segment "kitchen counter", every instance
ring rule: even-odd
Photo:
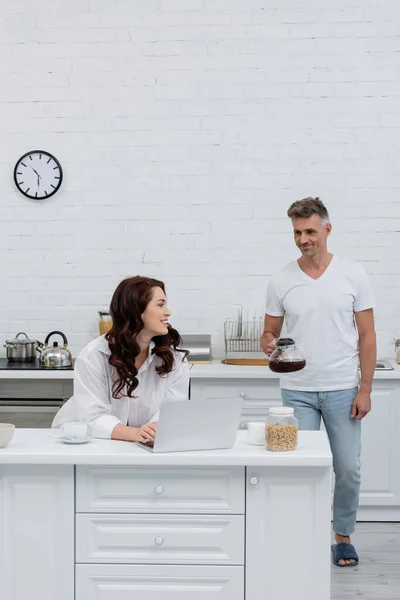
[[[203,364],[194,364],[190,365],[190,379],[197,379],[218,378],[225,379],[265,379],[278,380],[279,376],[273,372],[266,366],[226,365],[221,362],[221,359],[214,359],[211,363]],[[48,369],[39,367],[38,363],[20,368],[13,366],[5,366],[6,359],[0,359],[0,380],[73,380],[73,368],[63,369]],[[386,359],[392,364],[394,370],[375,370],[374,377],[375,380],[400,379],[400,365],[397,365],[394,360]]]
[[[0,358],[0,379],[7,380],[39,379],[40,380],[73,380],[73,366],[69,367],[56,369],[39,366],[39,359],[37,359],[31,363],[11,363],[5,358]],[[73,359],[73,364],[74,366],[75,359]]]
[[[266,366],[229,365],[223,364],[220,359],[215,359],[209,364],[194,364],[191,369],[190,374],[191,379],[264,379],[279,380],[279,375],[273,372]],[[375,370],[374,375],[374,380],[400,379],[400,365],[397,365],[394,360],[386,359],[392,364],[394,370]]]
[[[252,446],[246,443],[247,432],[239,431],[235,446],[228,450],[197,451],[154,454],[131,443],[110,440],[94,439],[87,444],[77,445],[64,444],[59,438],[59,430],[35,429],[16,429],[13,439],[7,447],[0,450],[0,464],[91,464],[112,464],[161,466],[234,466],[268,466],[272,467],[329,466],[332,462],[329,444],[325,432],[299,432],[299,446],[296,452],[275,453],[266,451],[264,447]]]
[[[73,370],[75,359],[72,360],[72,366],[59,368],[54,368],[44,367],[40,366],[39,358],[32,362],[20,363],[22,362],[11,362],[4,358],[0,358],[0,371],[44,371],[52,370],[59,371],[69,371]]]
[[[85,445],[73,446],[63,444],[52,430],[17,430],[9,446],[0,450],[0,563],[0,600],[101,600],[121,600],[138,597],[154,600],[174,599],[231,600],[262,600],[266,597],[302,600],[330,600],[331,486],[331,454],[325,432],[300,432],[298,451],[289,453],[269,453],[262,447],[247,446],[245,432],[239,432],[236,445],[230,450],[153,454],[128,442],[96,440]]]

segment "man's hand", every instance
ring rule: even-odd
[[[276,347],[276,344],[277,338],[275,338],[269,342],[267,346],[266,351],[267,356],[270,356],[274,351]]]
[[[353,402],[351,413],[351,418],[355,418],[361,420],[370,412],[371,408],[371,402],[370,393],[366,392],[358,392],[358,393]]]
[[[264,353],[270,356],[275,349],[277,339],[280,335],[284,319],[284,317],[274,317],[266,314],[264,320],[264,329],[263,333],[261,337],[260,344]]]

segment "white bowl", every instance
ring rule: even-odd
[[[11,440],[14,434],[15,429],[15,425],[14,424],[4,423],[0,423],[0,448],[2,448],[6,447]]]

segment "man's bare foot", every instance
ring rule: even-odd
[[[347,543],[351,543],[350,536],[344,536],[335,533],[335,539],[338,544],[343,542]],[[352,564],[356,563],[357,562],[353,559],[341,559],[338,561],[339,565]]]

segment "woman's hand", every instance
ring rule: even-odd
[[[112,432],[111,437],[112,439],[117,440],[133,442],[139,442],[143,443],[154,442],[156,432],[157,428],[157,422],[152,422],[150,423],[146,423],[139,428],[134,427],[121,424],[116,425]]]
[[[139,428],[135,428],[135,437],[134,441],[142,443],[154,443],[155,438],[157,429],[157,422],[152,422],[150,423],[146,423]]]

